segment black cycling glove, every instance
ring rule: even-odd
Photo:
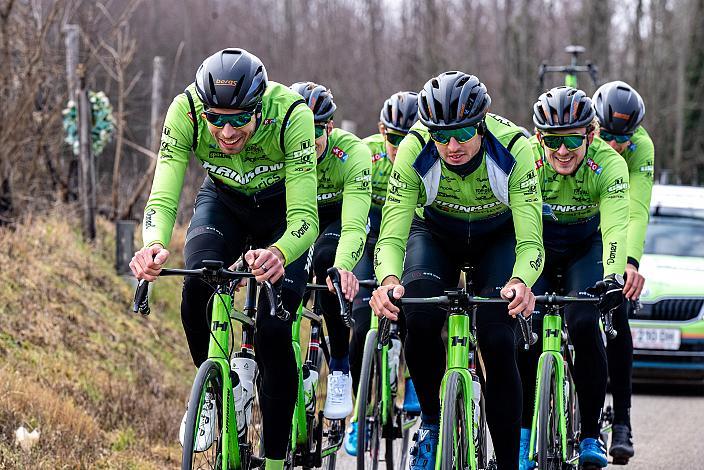
[[[587,293],[596,296],[600,296],[600,301],[597,305],[600,311],[607,312],[619,307],[624,301],[623,289],[624,285],[624,281],[623,276],[616,274],[610,274],[602,280],[597,282],[593,287],[587,288]]]

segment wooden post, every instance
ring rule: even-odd
[[[117,274],[122,275],[130,275],[131,271],[129,267],[129,263],[135,250],[134,249],[134,233],[137,223],[136,221],[130,220],[120,220],[116,222],[116,264],[115,266]]]
[[[68,98],[77,105],[78,101],[78,83],[76,77],[76,73],[79,57],[79,26],[74,24],[67,24],[64,28],[65,37],[66,59],[66,66]],[[68,166],[68,185],[66,199],[68,201],[74,201],[78,193],[77,189],[79,185],[78,157],[71,151],[71,160]]]
[[[161,112],[162,106],[163,65],[163,59],[160,55],[153,58],[153,71],[152,82],[151,105],[150,133],[147,147],[157,154],[160,142],[162,122],[162,116]]]
[[[80,169],[79,176],[80,199],[83,210],[83,234],[85,239],[90,240],[94,240],[96,235],[95,222],[95,176],[92,153],[91,137],[92,119],[92,110],[87,91],[85,88],[85,77],[84,64],[79,64],[77,70],[79,89],[78,96],[79,152]]]

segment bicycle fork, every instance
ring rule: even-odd
[[[539,404],[541,393],[541,384],[542,368],[547,356],[552,355],[555,359],[556,402],[553,406],[559,417],[559,426],[561,445],[562,460],[567,462],[567,436],[565,410],[565,402],[564,383],[565,377],[564,366],[565,362],[561,352],[562,340],[562,319],[559,314],[547,313],[543,318],[542,330],[543,346],[543,351],[540,356],[537,367],[535,399],[531,432],[529,455],[534,457],[537,451],[536,447],[538,422]]]
[[[475,404],[473,382],[474,371],[470,367],[470,354],[473,367],[477,361],[474,355],[476,344],[476,338],[470,325],[471,317],[464,311],[451,312],[448,321],[447,369],[443,377],[441,388],[441,396],[445,397],[446,383],[451,373],[458,373],[462,378],[461,382],[463,390],[463,395],[467,398],[464,403],[464,413],[471,423],[471,431],[472,439],[469,439],[466,460],[469,464],[469,468],[476,469],[477,435],[476,429],[479,423],[475,423]],[[439,443],[436,456],[435,469],[440,470],[443,452],[450,451],[442,449],[443,437],[443,424],[441,418],[440,427]],[[441,407],[447,406],[443,401]],[[445,414],[441,411],[441,417]]]

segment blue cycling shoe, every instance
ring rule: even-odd
[[[413,439],[414,443],[410,450],[411,459],[410,466],[410,470],[434,470],[436,454],[439,440],[439,425],[426,424],[422,423],[418,431],[414,434]]]
[[[520,441],[519,460],[519,470],[533,470],[536,466],[536,462],[531,460],[529,455],[531,430],[526,428],[522,428],[521,431]]]
[[[600,468],[606,467],[608,463],[606,453],[606,449],[600,440],[592,438],[584,438],[580,444],[580,450],[579,461],[580,465],[589,465],[596,466]]]
[[[419,402],[412,379],[408,377],[405,382],[405,387],[403,407],[403,411],[410,414],[420,414],[421,410]]]
[[[357,431],[358,429],[357,422],[352,422],[347,429],[345,434],[344,445],[345,450],[349,456],[357,456]]]

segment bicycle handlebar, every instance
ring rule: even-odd
[[[217,284],[221,284],[231,280],[238,280],[255,277],[250,271],[233,271],[223,268],[223,262],[214,260],[203,260],[204,267],[197,269],[162,269],[159,276],[191,276],[204,279],[209,280]],[[265,291],[269,302],[271,316],[276,316],[284,321],[288,320],[290,313],[283,309],[281,302],[281,296],[276,294],[276,290],[270,281],[265,281],[261,284]],[[148,299],[148,291],[149,281],[142,279],[139,282],[135,292],[132,309],[134,313],[140,312],[145,317],[150,314],[150,309]]]

